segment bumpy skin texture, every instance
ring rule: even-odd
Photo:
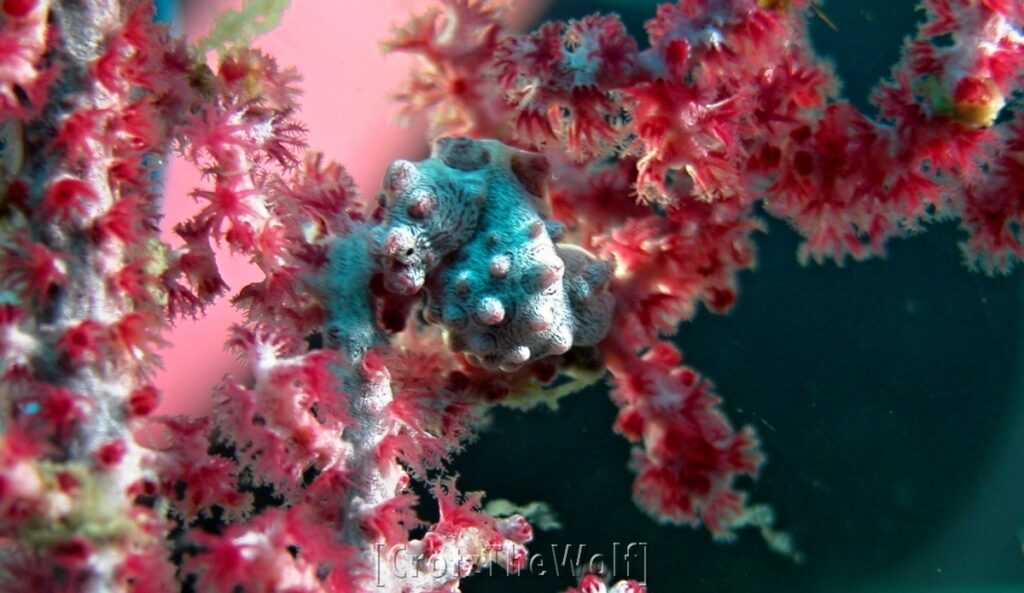
[[[423,289],[426,296],[425,319],[446,329],[446,341],[453,350],[464,352],[471,363],[509,371],[544,356],[566,353],[571,347],[597,344],[608,332],[614,299],[606,290],[613,268],[577,246],[556,243],[565,227],[548,219],[550,212],[546,197],[547,160],[540,154],[518,150],[493,140],[442,138],[435,143],[431,158],[421,162],[395,161],[386,173],[381,201],[384,211],[382,224],[374,230],[374,250],[384,276],[386,290],[409,296]]]

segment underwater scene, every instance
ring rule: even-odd
[[[1022,287],[1018,272],[994,275],[967,271],[958,244],[964,237],[952,221],[936,220],[926,231],[890,243],[884,260],[801,266],[795,257],[800,239],[782,222],[767,218],[767,233],[757,234],[758,268],[740,276],[740,297],[726,316],[702,312],[681,326],[676,339],[689,363],[713,380],[735,423],[755,426],[768,459],[751,491],[757,500],[770,503],[804,557],[801,563],[770,553],[756,533],[742,533],[737,542],[716,546],[700,531],[653,523],[630,505],[628,487],[632,475],[603,461],[627,456],[625,444],[603,429],[614,421],[615,410],[596,388],[563,401],[557,413],[499,411],[493,428],[455,462],[463,480],[479,480],[479,487],[514,499],[547,500],[557,509],[565,530],[539,533],[534,547],[565,544],[567,534],[593,533],[579,542],[609,554],[614,542],[645,542],[648,586],[665,591],[977,592],[1016,591],[1024,588],[1020,499],[1024,487],[1019,468],[1024,467],[1019,332]],[[842,83],[842,95],[866,114],[877,113],[867,96],[898,60],[902,43],[924,17],[914,2],[829,2],[820,6],[826,18],[808,18],[813,48],[831,63]],[[618,14],[639,39],[654,2],[555,2],[545,18],[570,19],[598,11]],[[528,479],[493,471],[496,461],[526,458],[520,463]],[[543,590],[544,581],[520,590],[515,582],[502,584],[502,591]],[[492,583],[466,582],[466,591],[492,591]]]
[[[1024,6],[1016,0],[835,1],[797,0],[438,0],[0,0],[0,593],[539,593],[1004,593],[1024,590],[1024,157]]]

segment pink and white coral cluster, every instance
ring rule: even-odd
[[[643,510],[661,521],[704,526],[721,539],[753,524],[783,553],[794,551],[763,506],[751,505],[736,478],[756,475],[764,459],[753,429],[731,425],[710,382],[688,366],[669,337],[701,307],[725,313],[737,299],[737,273],[755,266],[756,206],[789,221],[804,235],[803,260],[880,255],[889,239],[916,230],[936,216],[959,216],[968,235],[965,255],[988,271],[1007,270],[1020,259],[1021,126],[1014,96],[1024,85],[1024,12],[1003,1],[927,0],[925,21],[890,80],[874,94],[880,117],[872,120],[841,99],[831,70],[808,49],[806,1],[686,0],[661,6],[647,25],[649,48],[642,50],[615,16],[594,16],[520,35],[505,28],[498,9],[481,0],[448,0],[396,31],[387,47],[419,54],[426,62],[401,95],[407,115],[428,111],[439,139],[429,160],[391,165],[379,204],[364,203],[342,167],[305,148],[305,129],[297,120],[298,76],[254,48],[233,48],[212,65],[152,23],[152,9],[140,0],[6,0],[0,16],[0,113],[7,140],[0,173],[0,584],[10,590],[162,592],[188,583],[198,591],[454,593],[463,578],[492,565],[521,569],[533,531],[524,517],[484,514],[479,494],[458,494],[446,464],[482,426],[490,404],[545,401],[610,372],[617,431],[633,443],[634,495]],[[219,243],[247,257],[263,276],[234,296],[247,319],[228,339],[253,376],[224,379],[208,418],[149,418],[160,396],[148,380],[164,326],[178,315],[196,315],[227,290],[213,247]],[[197,213],[175,227],[180,246],[159,240],[162,201],[157,169],[173,145],[206,176],[209,186],[194,190]],[[646,586],[590,574],[572,591],[636,593]],[[421,519],[412,481],[433,480],[439,518]]]
[[[743,524],[748,503],[732,482],[739,475],[756,475],[762,459],[753,431],[731,427],[705,379],[682,365],[677,348],[665,340],[702,305],[715,312],[727,312],[737,299],[736,274],[756,264],[752,234],[762,228],[756,208],[788,221],[804,238],[798,254],[801,261],[861,259],[883,254],[889,240],[921,230],[931,220],[956,216],[969,237],[962,247],[968,262],[989,272],[1008,271],[1017,261],[1016,197],[1022,189],[1016,165],[1020,111],[1008,98],[1024,85],[1024,12],[1013,2],[924,1],[926,18],[892,75],[872,96],[880,117],[872,120],[838,95],[839,84],[827,63],[813,54],[806,30],[811,2],[685,0],[661,5],[646,25],[646,50],[613,14],[545,24],[529,34],[507,32],[485,46],[470,37],[457,49],[442,33],[454,27],[491,30],[481,23],[498,18],[489,5],[451,0],[396,32],[392,46],[418,55],[427,66],[400,98],[431,118],[434,132],[490,137],[521,148],[544,152],[553,166],[550,191],[554,216],[568,222],[565,238],[616,266],[609,290],[615,299],[614,331],[598,346],[614,384],[613,400],[622,408],[615,429],[636,444],[634,492],[642,507],[659,519],[708,526],[716,535],[731,536],[731,524]],[[434,113],[422,90],[455,83],[472,86],[461,93],[478,99],[457,112]],[[466,70],[495,72],[494,77],[459,77]]]

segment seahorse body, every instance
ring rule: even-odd
[[[559,242],[565,227],[551,219],[545,191],[549,167],[544,155],[518,150],[493,140],[443,138],[435,142],[431,157],[418,163],[398,160],[387,169],[381,200],[384,210],[382,224],[375,230],[373,247],[383,273],[385,289],[408,296],[424,290],[426,321],[445,327],[447,344],[478,366],[511,370],[544,356],[564,353],[574,346],[595,344],[607,334],[614,300],[607,290],[612,267],[581,248]]]

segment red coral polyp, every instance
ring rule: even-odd
[[[2,7],[5,14],[13,18],[25,18],[35,11],[41,0],[4,0]]]
[[[72,364],[78,365],[89,362],[96,362],[101,358],[108,343],[108,336],[107,329],[101,324],[93,320],[85,320],[72,327],[68,328],[58,342]]]
[[[104,469],[110,469],[121,463],[127,452],[127,448],[124,441],[120,439],[116,439],[101,446],[97,449],[95,456],[96,462],[99,468]]]
[[[94,214],[98,206],[98,195],[95,189],[86,181],[70,177],[64,177],[52,183],[44,192],[41,204],[41,210],[50,221],[76,227],[81,227],[90,214]]]

